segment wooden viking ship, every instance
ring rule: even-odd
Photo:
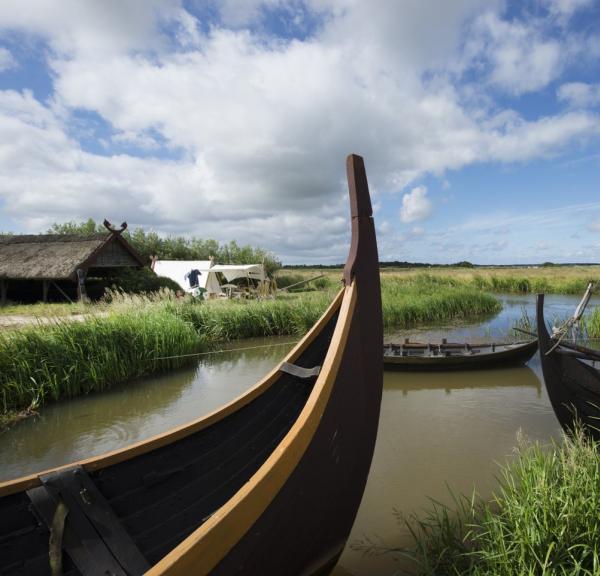
[[[352,223],[351,249],[343,274],[344,287],[317,323],[277,367],[243,395],[209,415],[145,441],[97,457],[0,484],[0,574],[21,575],[203,575],[297,575],[326,574],[333,568],[345,545],[360,504],[374,450],[382,390],[382,326],[377,247],[367,182],[362,157],[351,155],[347,161]]]
[[[383,358],[385,370],[425,371],[480,370],[491,368],[507,367],[524,364],[530,360],[537,350],[537,340],[536,341],[500,344],[479,344],[451,343],[443,342],[439,344],[419,343],[406,341],[402,344],[384,344],[384,354]]]
[[[558,341],[550,336],[545,323],[544,314],[544,294],[539,294],[537,298],[537,326],[541,363],[546,388],[554,411],[561,425],[566,432],[572,432],[575,426],[582,425],[586,433],[596,441],[600,441],[600,372],[596,363],[600,361],[600,350],[595,350],[565,342]]]

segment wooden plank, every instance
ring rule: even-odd
[[[68,511],[64,529],[64,538],[62,546],[84,576],[104,576],[108,574],[116,576],[135,576],[143,574],[150,566],[120,522],[118,518],[83,468],[78,466],[40,477],[43,486],[28,491],[28,495],[35,509],[51,531],[58,502],[63,501]]]

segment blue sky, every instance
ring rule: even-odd
[[[370,0],[122,0],[4,0],[0,5],[0,230],[27,233],[45,232],[53,222],[104,218],[169,234],[196,236],[259,245],[273,251],[286,263],[332,263],[344,261],[349,238],[345,158],[350,151],[364,155],[373,198],[381,259],[445,263],[467,260],[477,263],[599,262],[600,250],[600,3],[593,0],[448,0]]]

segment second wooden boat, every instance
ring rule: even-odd
[[[538,345],[537,341],[497,344],[482,344],[448,343],[444,340],[441,344],[421,343],[414,343],[407,340],[401,344],[388,343],[384,345],[383,361],[385,370],[430,371],[467,370],[478,370],[491,368],[506,367],[524,364],[536,353]]]
[[[541,363],[546,388],[554,411],[564,431],[571,432],[578,421],[593,440],[600,441],[600,372],[598,368],[600,359],[600,351],[564,342],[560,343],[550,336],[544,320],[544,294],[537,296],[537,326]]]
[[[0,574],[30,576],[63,575],[254,575],[267,576],[325,574],[332,569],[344,547],[362,497],[375,444],[382,390],[382,322],[377,247],[363,158],[352,155],[347,162],[352,222],[352,242],[344,273],[344,288],[312,329],[274,370],[242,396],[211,414],[150,439],[107,454],[0,484]]]

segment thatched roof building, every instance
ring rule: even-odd
[[[89,270],[97,268],[141,267],[145,264],[143,260],[121,234],[127,224],[118,230],[114,228],[106,221],[107,233],[84,235],[66,235],[56,234],[34,235],[17,235],[0,237],[0,283],[2,290],[2,302],[6,299],[7,282],[11,280],[43,281],[45,300],[49,282],[69,280],[75,282],[79,280],[85,296],[85,291],[83,282]]]

